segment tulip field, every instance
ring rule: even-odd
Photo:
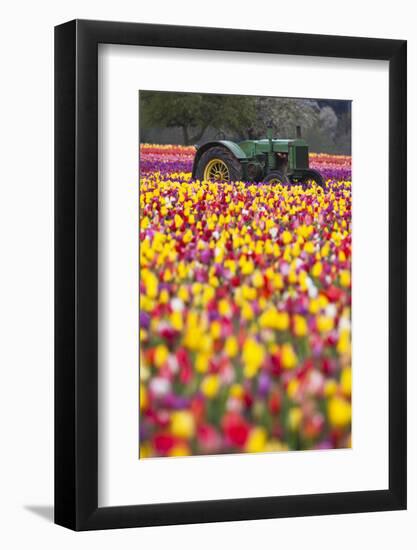
[[[139,436],[140,458],[252,452],[266,452],[344,448],[351,446],[351,157],[310,153],[310,166],[320,171],[326,181],[326,187],[294,185],[289,186],[242,182],[216,183],[191,180],[194,147],[142,144],[140,148],[140,409]]]

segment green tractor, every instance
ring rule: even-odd
[[[200,146],[197,150],[194,161],[192,175],[193,179],[217,182],[239,181],[266,182],[273,184],[306,184],[314,182],[323,187],[325,183],[321,174],[317,171],[309,168],[308,144],[301,137],[300,127],[297,126],[296,139],[272,139],[272,130],[268,128],[267,139],[253,140],[248,140],[237,143],[230,141],[210,141]]]

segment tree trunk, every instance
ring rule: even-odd
[[[183,136],[184,145],[189,145],[189,137],[188,130],[187,126],[182,126]]]

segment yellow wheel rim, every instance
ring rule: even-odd
[[[268,179],[268,183],[274,184],[278,184],[283,183],[278,179],[274,178],[269,180]]]
[[[214,158],[209,161],[206,166],[204,170],[204,180],[208,181],[219,182],[228,182],[230,179],[229,170],[226,164],[222,159],[218,158]]]

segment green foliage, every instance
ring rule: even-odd
[[[202,137],[209,126],[215,128],[219,131],[236,133],[243,127],[250,125],[255,115],[254,102],[251,97],[226,95],[143,91],[140,95],[141,99],[141,117],[144,128],[155,126],[163,128],[182,127],[184,141],[186,145],[198,142]]]

